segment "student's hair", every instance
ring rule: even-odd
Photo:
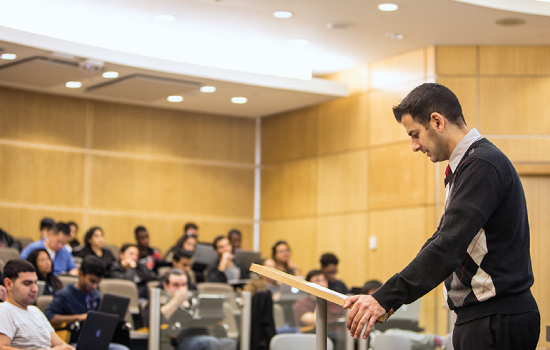
[[[100,259],[96,256],[91,255],[87,255],[83,260],[80,269],[83,275],[94,275],[98,277],[104,277],[105,269]]]
[[[56,225],[57,230],[56,230],[57,232],[53,231],[57,234],[62,233],[60,234],[65,234],[63,235],[70,237],[70,228],[67,224],[62,222],[58,222]]]
[[[162,284],[164,284],[168,285],[169,283],[170,276],[174,275],[178,276],[185,275],[187,278],[187,276],[185,273],[185,272],[178,268],[173,268],[166,272],[162,278]]]
[[[337,265],[339,262],[338,258],[333,254],[331,253],[326,253],[322,255],[320,259],[320,263],[322,267],[326,267],[331,264]]]
[[[51,263],[52,267],[52,271],[48,274],[42,277],[49,282],[55,292],[63,288],[63,284],[58,277],[54,276],[53,271],[53,262],[49,254],[46,249],[42,248],[37,248],[28,255],[27,259],[34,267],[36,271],[37,275],[40,274],[37,261],[40,252],[44,252],[47,256]]]
[[[196,236],[183,234],[180,238],[176,243],[173,248],[173,250],[182,249],[183,245],[187,240],[191,238],[196,240],[197,239]]]
[[[220,236],[217,236],[214,240],[212,244],[215,251],[217,250],[217,244],[220,240],[225,239],[227,239],[227,237],[223,235],[218,235]]]
[[[287,246],[290,252],[290,247],[288,243],[286,241],[282,240],[280,240],[275,243],[272,248],[272,259],[276,261],[275,257],[276,255],[276,250],[278,246],[283,244]]]
[[[180,261],[181,258],[185,258],[192,259],[193,253],[193,252],[186,250],[182,249],[178,249],[174,251],[173,257],[173,261],[177,261],[176,262]]]
[[[306,277],[306,281],[310,282],[313,277],[320,275],[324,275],[322,271],[317,269],[316,269],[309,271]]]
[[[87,248],[91,248],[91,243],[90,245],[89,241],[93,235],[96,230],[100,230],[103,235],[104,235],[104,233],[101,227],[97,226],[93,226],[95,227],[91,227],[86,233],[84,237],[84,243]]]
[[[368,280],[361,289],[361,294],[368,294],[369,291],[374,289],[375,290],[379,289],[382,285],[382,284],[380,281],[376,280]]]
[[[419,123],[427,129],[429,125],[432,113],[436,112],[442,115],[451,123],[461,127],[466,125],[461,106],[457,97],[449,88],[437,83],[424,83],[411,91],[398,105],[393,107],[393,112],[397,121],[401,123],[403,115],[410,114],[413,120]]]
[[[56,228],[56,222],[52,219],[48,217],[44,217],[40,222],[40,231],[42,231],[44,229],[51,230],[55,230]]]
[[[134,231],[136,240],[137,238],[139,233],[144,231],[147,232],[147,229],[143,226],[137,226]]]
[[[184,225],[184,230],[183,228],[184,235],[189,229],[193,229],[198,230],[198,226],[196,224],[192,222],[189,222]]]
[[[8,278],[14,281],[18,278],[19,273],[24,272],[36,272],[35,268],[29,261],[21,259],[11,259],[5,264],[3,272],[3,279]]]
[[[70,227],[71,225],[76,227],[78,230],[78,224],[77,226],[76,222],[72,221],[68,222],[67,221],[67,225]]]
[[[126,243],[122,245],[120,249],[120,253],[124,253],[127,249],[131,247],[136,247],[134,248],[138,249],[138,246],[136,244],[132,243]]]
[[[242,236],[241,232],[237,229],[232,229],[228,232],[227,237],[228,239],[232,239],[230,237],[233,235],[238,235],[239,237],[243,237]]]

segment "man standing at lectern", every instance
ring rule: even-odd
[[[447,88],[437,83],[426,83],[415,88],[393,110],[396,120],[401,123],[412,140],[413,152],[422,151],[434,163],[449,160],[445,178],[446,194],[445,210],[437,230],[407,267],[392,277],[371,296],[354,296],[347,299],[345,308],[354,303],[348,318],[347,327],[353,337],[358,338],[366,324],[365,339],[379,317],[421,297],[444,281],[449,307],[456,312],[457,317],[453,333],[453,345],[456,350],[485,349],[535,349],[539,338],[540,328],[540,316],[536,302],[530,290],[534,280],[531,265],[529,228],[525,198],[520,179],[509,159],[474,128],[470,130],[466,125],[458,98]]]

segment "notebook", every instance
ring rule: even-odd
[[[124,297],[112,294],[106,293],[102,297],[98,311],[99,312],[115,315],[117,315],[120,319],[124,319],[125,317],[130,300],[129,298]]]
[[[108,350],[110,343],[112,339],[119,319],[117,316],[98,312],[90,311],[88,313],[86,321],[80,332],[80,335],[76,346],[76,350]]]
[[[225,300],[225,295],[199,295],[197,304],[195,317],[203,319],[217,319],[224,320],[225,316],[223,309],[223,304]]]
[[[256,263],[260,260],[261,254],[260,252],[243,250],[237,250],[235,254],[235,260],[238,261],[242,268],[248,271],[252,263]]]

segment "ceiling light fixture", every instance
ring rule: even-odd
[[[273,15],[274,17],[282,19],[290,18],[294,15],[291,12],[287,11],[277,11],[273,13]]]
[[[213,86],[202,86],[200,89],[201,92],[206,93],[212,93],[216,91],[216,88]]]
[[[80,88],[82,85],[82,83],[77,81],[70,81],[66,83],[66,87],[69,88]]]
[[[176,17],[172,15],[158,15],[154,17],[156,21],[170,23],[175,21],[176,19]]]
[[[173,95],[175,96],[170,96],[166,99],[170,102],[181,102],[183,101],[183,97],[181,96]]]
[[[309,41],[304,39],[290,39],[288,42],[289,45],[300,47],[307,46],[309,43]]]
[[[384,3],[386,4],[381,4],[378,6],[379,10],[388,12],[389,11],[394,11],[398,9],[398,6],[394,4],[388,3]]]
[[[109,72],[104,72],[102,75],[103,78],[113,79],[114,78],[118,78],[119,74],[118,72],[112,71],[107,71]]]
[[[232,103],[239,104],[243,104],[247,103],[247,98],[243,97],[233,97],[231,100]]]
[[[404,35],[395,33],[387,33],[385,34],[386,38],[388,38],[394,40],[402,40],[404,37]]]
[[[16,54],[9,53],[5,53],[0,55],[0,59],[7,60],[15,60],[17,58]]]

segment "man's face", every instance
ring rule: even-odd
[[[333,264],[329,264],[326,266],[321,268],[321,270],[325,275],[329,283],[330,282],[334,282],[336,279],[336,275],[338,272],[338,270],[337,265]]]
[[[196,238],[193,236],[189,236],[185,241],[183,244],[182,248],[185,250],[193,252],[194,250],[195,252],[197,242]]]
[[[230,237],[230,242],[232,246],[233,247],[237,248],[241,248],[241,236],[237,234],[231,234]]]
[[[198,236],[198,230],[193,228],[188,229],[185,233],[186,235],[193,236],[197,238]]]
[[[216,244],[216,252],[220,255],[222,255],[224,253],[230,253],[232,252],[232,248],[231,244],[227,238],[222,238],[224,239],[220,239]]]
[[[412,141],[412,148],[414,152],[420,151],[426,154],[433,163],[444,161],[449,159],[450,155],[449,148],[443,137],[435,130],[431,121],[427,130],[423,125],[413,120],[410,114],[406,114],[402,118],[401,122]]]
[[[79,279],[78,284],[80,289],[87,294],[89,294],[98,288],[99,282],[101,281],[101,277],[99,277],[93,274],[88,274],[84,275],[80,270],[79,273]]]
[[[190,258],[185,257],[181,257],[179,261],[177,261],[173,260],[172,263],[173,267],[176,268],[177,268],[187,273],[189,273],[191,269],[192,265],[192,262]]]
[[[149,246],[149,235],[147,231],[140,231],[137,236],[137,242],[138,246],[146,248],[150,247]]]
[[[60,233],[54,234],[53,231],[48,233],[48,235],[46,243],[45,243],[48,248],[56,252],[60,251],[64,246],[68,244],[70,237],[65,235],[66,234]]]
[[[20,272],[15,282],[8,278],[4,279],[8,293],[8,297],[19,306],[26,309],[30,305],[34,304],[38,292],[37,281],[37,276],[35,272]]]
[[[168,283],[164,283],[163,285],[167,295],[170,297],[173,297],[177,291],[188,288],[187,276],[185,275],[171,275],[170,274]]]
[[[317,284],[326,288],[328,287],[328,283],[326,278],[324,274],[318,274],[320,275],[313,276],[310,281],[311,282]]]
[[[77,231],[77,227],[74,225],[69,225],[70,231],[70,241],[73,241],[76,235]]]
[[[137,263],[139,259],[139,251],[137,247],[131,246],[124,251],[124,252],[120,254],[120,258],[122,262],[122,260],[130,259],[136,262]]]

